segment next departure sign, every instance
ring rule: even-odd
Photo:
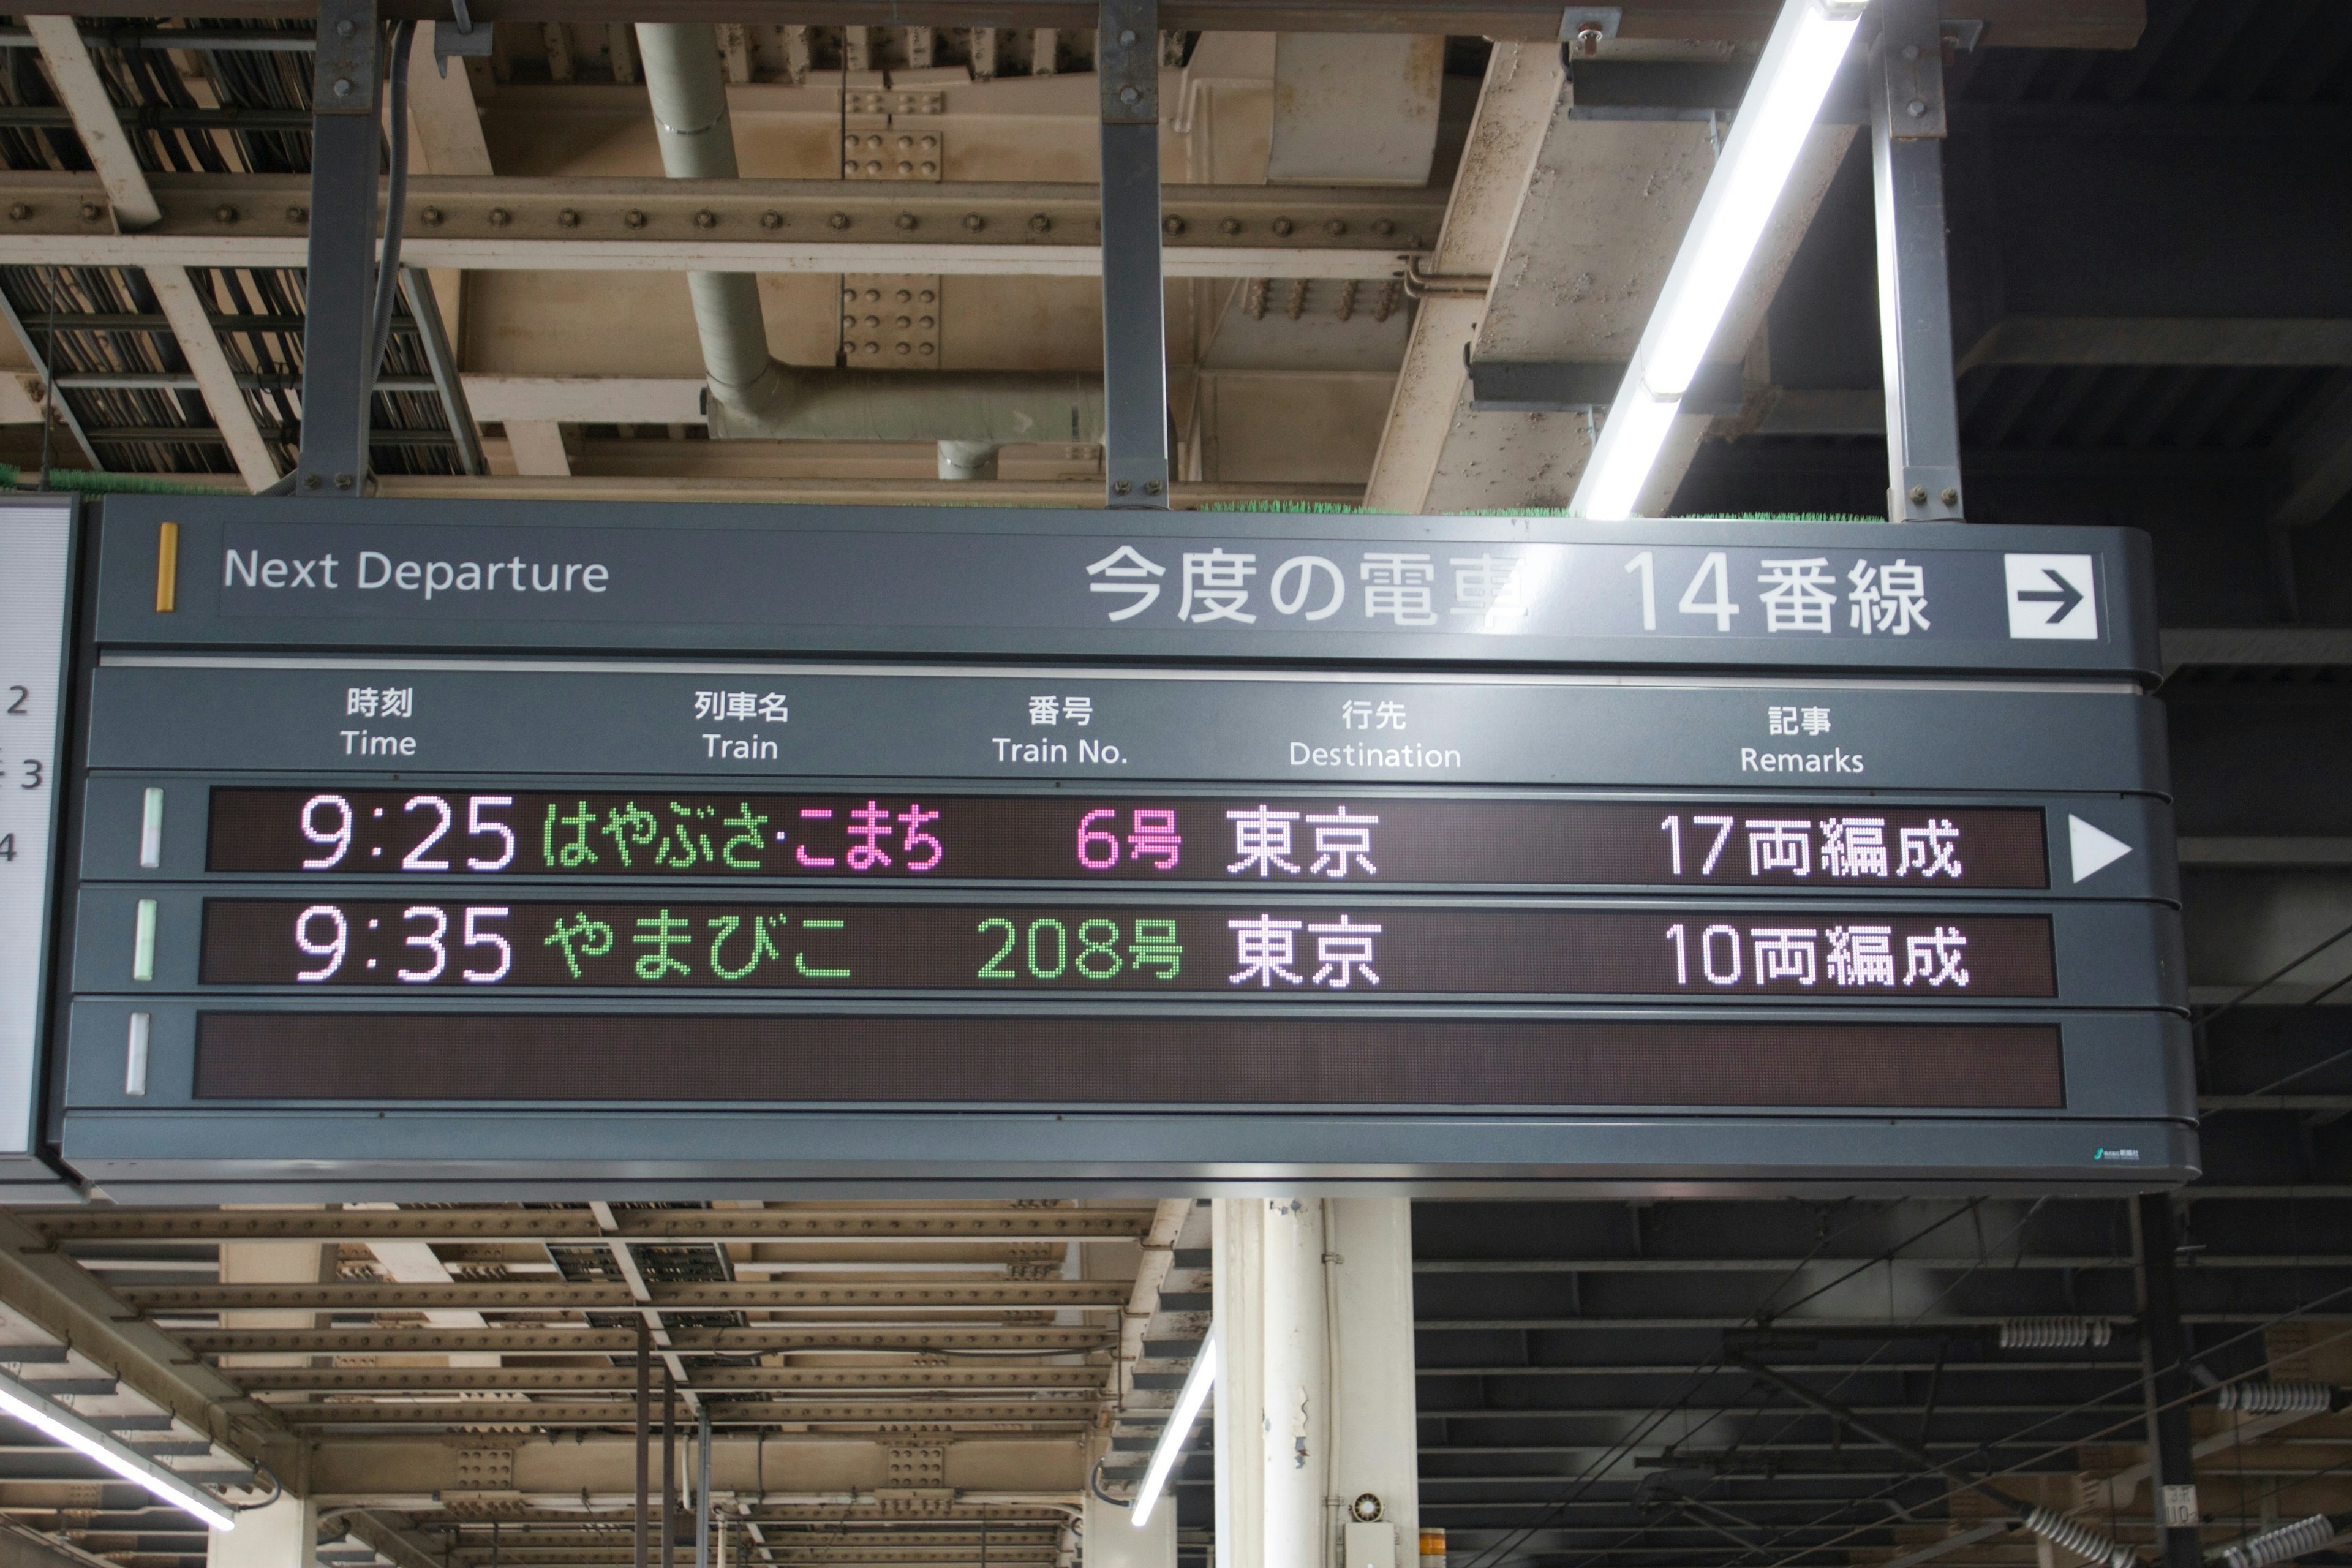
[[[206,862],[213,872],[563,877],[1152,881],[1171,883],[1579,885],[2032,889],[2049,885],[2041,810],[1659,801],[1551,800],[1470,795],[1156,797],[927,794],[562,793],[529,790],[215,788]]]

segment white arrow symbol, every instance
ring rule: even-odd
[[[2070,813],[2069,821],[2070,847],[2074,882],[2077,884],[2131,852],[2132,847]]]

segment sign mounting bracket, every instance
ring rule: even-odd
[[[372,316],[380,136],[376,98],[383,71],[382,34],[375,0],[321,0],[314,89],[300,452],[292,482],[293,493],[307,497],[356,498],[365,493],[369,458]]]
[[[1159,145],[1159,35],[1156,0],[1101,0],[1097,70],[1101,88],[1101,210],[1105,372],[1107,505],[1116,509],[1166,510],[1170,467]]]

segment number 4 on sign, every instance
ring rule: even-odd
[[[1741,607],[1730,600],[1727,586],[1727,560],[1725,552],[1710,552],[1705,555],[1697,571],[1678,601],[1678,608],[1686,615],[1715,616],[1717,632],[1727,633],[1730,629],[1730,617],[1739,613]],[[1642,601],[1642,623],[1643,631],[1656,631],[1657,626],[1654,552],[1646,551],[1637,553],[1625,563],[1624,572],[1639,574]],[[1710,603],[1698,598],[1701,588],[1712,581],[1715,597]]]
[[[1741,607],[1730,601],[1727,585],[1727,561],[1724,552],[1710,552],[1704,558],[1699,568],[1680,598],[1678,606],[1685,615],[1711,615],[1716,616],[1717,632],[1727,633],[1730,629],[1730,617],[1739,613]],[[1712,602],[1699,600],[1700,588],[1712,579],[1715,595]]]

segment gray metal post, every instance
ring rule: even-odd
[[[378,93],[382,50],[375,0],[320,0],[314,95],[300,448],[293,489],[303,496],[358,497],[364,492],[368,468],[369,363],[379,160]]]
[[[1948,279],[1942,160],[1947,121],[1937,0],[1879,0],[1882,30],[1869,65],[1880,310],[1890,483],[1889,519],[1895,521],[1958,521],[1964,515]]]
[[[1107,500],[1110,507],[1166,508],[1170,472],[1159,144],[1159,37],[1156,0],[1102,0],[1097,59],[1101,98],[1100,127]]]
[[[675,1560],[677,1513],[678,1504],[677,1474],[677,1388],[673,1378],[664,1375],[662,1422],[662,1493],[659,1539],[660,1568],[677,1568]]]
[[[2188,1346],[2180,1318],[2172,1202],[2165,1194],[2150,1194],[2134,1199],[2142,1351],[2156,1523],[2161,1546],[2163,1568],[2201,1568],[2202,1555],[2189,1401],[2194,1391],[2185,1364]]]
[[[696,1568],[711,1568],[711,1528],[713,1510],[710,1500],[711,1468],[711,1420],[707,1402],[698,1402],[697,1409],[696,1546],[695,1558]]]
[[[652,1358],[649,1324],[641,1316],[636,1327],[635,1427],[635,1497],[632,1568],[649,1568],[648,1531],[650,1415],[650,1377]]]

